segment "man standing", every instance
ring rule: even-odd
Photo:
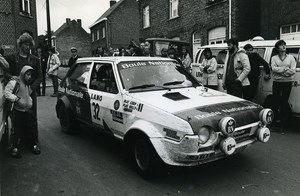
[[[29,65],[34,69],[36,76],[34,80],[30,86],[32,92],[30,96],[32,100],[32,109],[33,115],[29,118],[32,120],[31,127],[28,132],[23,134],[23,139],[27,139],[30,145],[31,149],[34,154],[40,154],[40,149],[38,145],[38,134],[37,111],[37,94],[36,92],[40,85],[42,78],[41,68],[39,59],[35,56],[31,54],[31,50],[34,44],[33,38],[27,33],[23,33],[19,38],[17,42],[19,49],[19,51],[15,54],[7,56],[6,59],[9,64],[9,70],[6,74],[6,77],[9,79],[20,75],[20,72],[24,66]]]
[[[244,86],[250,85],[250,83],[247,77],[247,76],[251,70],[249,59],[244,49],[239,49],[238,45],[238,41],[234,38],[232,38],[227,41],[228,48],[228,52],[225,60],[223,78],[223,88],[227,90],[227,93],[238,97],[243,97],[243,93],[242,88]]]
[[[79,56],[78,56],[77,52],[77,48],[73,47],[71,47],[71,49],[70,49],[72,54],[72,58],[71,56],[68,63],[68,67],[69,67],[73,66],[76,62],[78,58],[82,58]]]
[[[45,55],[45,53],[41,47],[38,47],[36,53],[36,55],[39,59],[41,66],[42,76],[42,96],[45,96],[46,84],[46,75],[47,63],[48,55]],[[37,90],[38,95],[41,95],[40,93],[40,89]]]
[[[58,79],[57,75],[58,69],[60,65],[61,64],[59,59],[56,53],[56,51],[54,47],[51,47],[49,50],[49,55],[47,65],[47,69],[46,71],[48,75],[51,79],[53,84],[54,93],[50,96],[55,97],[56,97],[58,92]]]
[[[250,62],[251,70],[249,74],[248,75],[248,80],[249,78],[250,85],[243,88],[243,90],[244,98],[252,102],[257,93],[258,84],[259,84],[260,73],[261,73],[260,69],[260,65],[263,65],[265,70],[266,74],[264,78],[265,80],[269,80],[270,78],[270,68],[268,63],[257,53],[253,51],[253,46],[250,44],[246,44],[244,47],[248,56]]]

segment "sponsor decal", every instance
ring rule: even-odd
[[[83,93],[75,91],[71,90],[73,89],[68,89],[67,87],[66,92],[66,94],[80,98],[83,98]]]
[[[135,110],[139,112],[142,112],[144,104],[133,102],[135,101],[124,100],[123,107],[124,111],[133,112],[131,111]]]
[[[91,95],[91,99],[94,100],[102,101],[102,97],[103,99],[102,95],[92,94]]]
[[[120,65],[118,65],[120,69],[125,69],[138,67],[145,66],[154,66],[152,65],[156,66],[160,65],[167,66],[176,66],[176,64],[174,62],[170,61],[141,61],[137,62],[122,62],[118,64]]]
[[[117,99],[114,103],[114,109],[117,110],[119,109],[120,105],[120,101],[118,100]]]
[[[163,131],[166,132],[166,137],[173,138],[171,139],[179,140],[180,138],[177,134],[177,132],[166,128],[164,128]]]
[[[221,110],[208,113],[207,113],[196,115],[194,117],[199,120],[202,119],[215,116],[224,114],[228,114],[237,112],[242,111],[254,109],[259,108],[255,105],[251,105],[247,106],[239,107],[234,107],[227,109],[221,109]]]
[[[120,112],[116,112],[118,111],[111,110],[112,118],[113,121],[123,124],[123,114]]]

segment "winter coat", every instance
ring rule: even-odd
[[[30,83],[34,80],[34,74],[32,74],[32,78],[30,81],[26,82],[24,78],[25,78],[25,73],[29,70],[35,70],[30,66],[24,66],[21,71],[20,74],[17,79],[11,79],[6,86],[4,94],[6,99],[9,101],[14,103],[14,109],[20,111],[24,112],[29,111],[32,107],[33,103],[31,98],[30,95],[32,91],[30,87]]]
[[[209,85],[216,86],[218,85],[217,68],[217,62],[215,58],[210,58],[212,59],[203,59],[203,60],[200,66],[200,71],[203,72],[203,85]],[[207,73],[204,73],[203,71],[205,67],[209,67],[207,69]]]
[[[51,54],[53,55],[49,56],[47,66],[47,74],[51,75],[55,75],[56,77],[58,69],[61,64],[59,59],[57,55],[55,54]]]
[[[234,70],[238,78],[236,78],[240,81],[241,81],[242,86],[246,86],[250,85],[249,79],[247,77],[251,70],[249,59],[244,49],[239,49],[235,55],[234,56]],[[226,83],[226,75],[228,63],[229,55],[229,51],[226,56],[225,61],[223,75],[223,87]]]

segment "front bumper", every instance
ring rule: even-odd
[[[201,145],[197,135],[187,135],[179,142],[174,141],[164,138],[150,138],[153,145],[159,155],[166,164],[180,166],[193,166],[198,165],[217,160],[223,158],[228,155],[237,153],[242,151],[248,147],[256,142],[261,140],[260,138],[262,134],[260,133],[262,128],[268,133],[269,129],[265,127],[261,127],[257,122],[254,127],[252,124],[251,127],[247,126],[241,127],[236,129],[233,137],[229,139],[234,140],[234,147],[232,144],[228,144],[224,150],[224,141],[227,141],[229,136],[225,136],[219,131],[217,140],[214,144],[208,145]],[[229,153],[225,149],[233,147],[235,148]]]

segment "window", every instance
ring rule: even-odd
[[[226,28],[224,27],[217,27],[213,29],[208,32],[209,42],[209,44],[212,44],[225,43],[226,37]]]
[[[118,93],[118,89],[116,83],[116,82],[111,64],[97,63],[96,63],[92,71],[90,87],[92,89],[110,93],[117,94]]]
[[[100,32],[101,31],[97,30],[97,40],[101,39],[100,38]]]
[[[31,14],[30,3],[31,5],[30,0],[20,0],[20,12],[24,14],[29,15]]]
[[[95,33],[93,33],[91,34],[92,38],[92,42],[96,41],[95,40]]]
[[[143,28],[151,27],[150,26],[150,19],[149,6],[146,6],[143,10]]]
[[[297,31],[300,32],[300,24],[298,24]]]
[[[75,65],[75,69],[73,71],[70,75],[70,76],[67,80],[68,84],[71,85],[73,85],[72,84],[77,86],[86,87],[88,83],[89,76],[89,72],[91,65],[91,63],[89,62],[87,63],[80,63]]]
[[[282,34],[289,33],[290,33],[290,26],[283,26],[282,29]]]
[[[178,17],[178,4],[179,0],[170,0],[170,19],[177,17]]]
[[[297,64],[296,67],[299,68],[300,68],[300,48],[287,48],[286,51],[287,53],[293,56],[294,56],[295,59]]]
[[[105,38],[106,36],[105,26],[104,28],[103,26],[102,31],[102,38]]]
[[[292,25],[291,28],[291,32],[296,32],[296,29],[297,25]]]

